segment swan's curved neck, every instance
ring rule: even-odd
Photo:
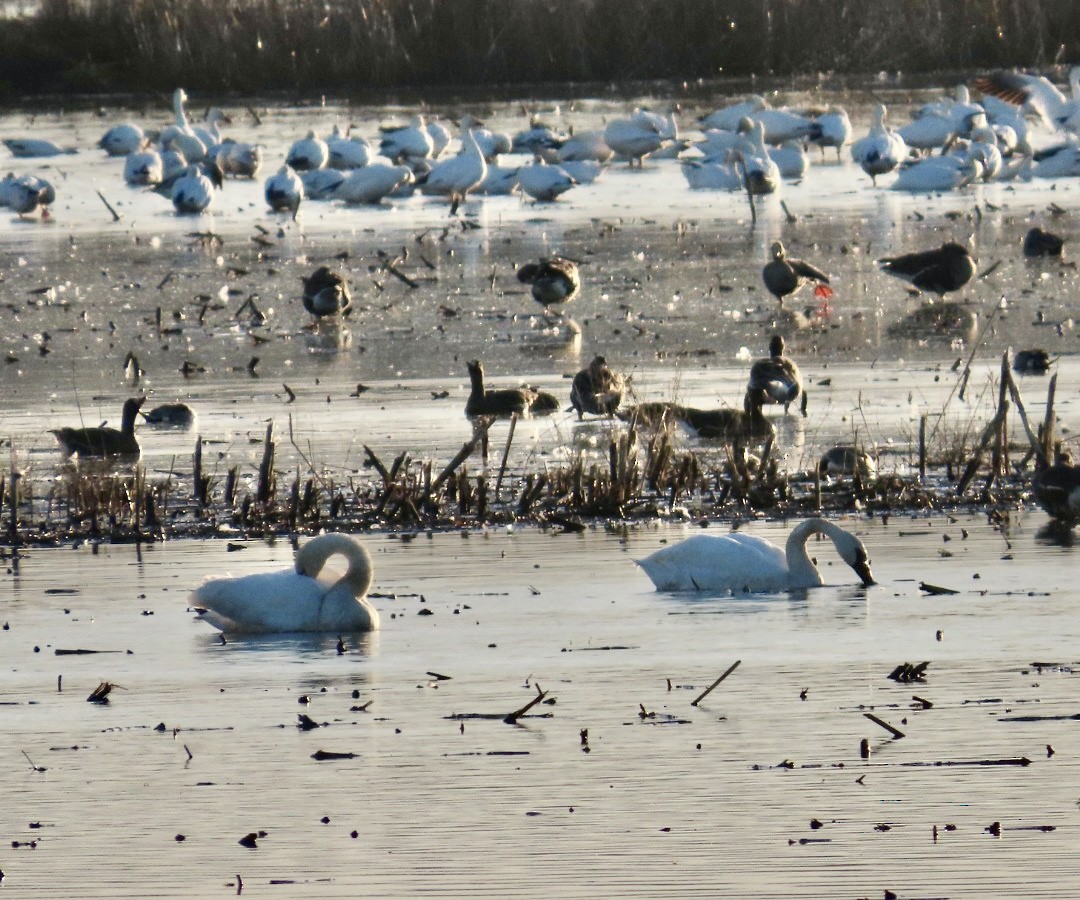
[[[811,518],[802,522],[792,530],[787,540],[785,549],[789,573],[789,588],[799,588],[819,586],[823,583],[821,576],[808,553],[806,545],[811,534],[823,533],[835,542],[837,536],[843,530],[832,523],[820,518]]]
[[[317,576],[329,558],[336,555],[344,556],[348,562],[348,569],[339,582],[348,584],[353,594],[358,597],[366,595],[373,579],[373,568],[371,559],[365,548],[347,535],[339,534],[325,534],[311,540],[300,549],[296,556],[296,571],[313,578]]]

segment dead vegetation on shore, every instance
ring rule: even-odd
[[[818,465],[808,472],[785,472],[777,463],[770,438],[759,457],[738,446],[684,446],[667,418],[648,428],[613,427],[605,455],[580,452],[566,464],[508,469],[513,426],[501,451],[487,446],[493,420],[480,420],[472,437],[450,461],[441,462],[405,452],[387,461],[365,445],[367,477],[335,478],[301,453],[299,466],[287,471],[274,467],[278,441],[272,422],[265,431],[261,461],[253,473],[231,464],[223,478],[204,473],[200,438],[196,438],[191,468],[151,479],[140,465],[117,468],[103,463],[66,465],[58,478],[46,481],[15,466],[1,478],[2,544],[13,547],[94,539],[124,542],[193,537],[226,537],[338,531],[449,529],[516,523],[539,525],[570,532],[583,530],[590,521],[627,521],[663,518],[689,521],[750,515],[777,518],[818,513],[888,515],[917,510],[1002,509],[1019,505],[1029,489],[1030,463],[1053,459],[1055,375],[1050,380],[1044,421],[1031,424],[1005,354],[1002,359],[996,408],[975,441],[929,428],[923,415],[916,443],[905,451],[912,465],[882,473],[859,470],[831,478]],[[1028,439],[1022,446],[1009,441],[1009,414],[1018,418]]]

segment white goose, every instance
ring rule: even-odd
[[[376,204],[405,184],[411,184],[415,178],[409,166],[401,165],[372,164],[365,167],[353,170],[338,186],[332,196],[349,204]]]
[[[644,157],[657,150],[663,145],[665,139],[660,126],[650,117],[636,114],[630,118],[617,119],[608,123],[603,133],[604,143],[618,156],[627,160],[632,169],[635,164],[641,169]]]
[[[700,123],[703,130],[715,129],[729,132],[738,130],[740,121],[743,117],[750,117],[762,110],[767,109],[767,101],[759,95],[751,95],[747,99],[715,111],[701,118]]]
[[[364,547],[351,536],[331,532],[314,538],[302,546],[296,554],[295,569],[207,581],[190,595],[189,602],[203,620],[226,633],[265,634],[304,632],[354,633],[371,631],[379,628],[379,615],[366,596],[373,579],[373,562]],[[349,565],[345,574],[335,580],[320,576],[327,561],[334,556],[343,556]]]
[[[224,174],[236,177],[254,179],[261,169],[263,161],[263,149],[261,145],[255,143],[234,141],[226,138],[217,148],[215,158],[219,166]]]
[[[164,167],[161,154],[154,150],[142,150],[130,154],[125,158],[124,179],[128,185],[147,186],[159,184],[164,180]]]
[[[594,130],[579,133],[571,136],[561,143],[554,154],[555,160],[561,163],[575,161],[592,161],[603,163],[609,162],[613,155],[613,150],[606,142],[602,131]]]
[[[448,196],[451,202],[450,214],[454,215],[468,194],[482,183],[487,173],[487,165],[482,151],[470,129],[463,135],[463,147],[458,155],[436,163],[426,177],[424,183],[428,192]]]
[[[755,120],[748,138],[752,149],[739,153],[747,191],[752,194],[764,194],[776,192],[780,184],[780,171],[769,155],[764,143],[764,125],[759,121]]]
[[[736,533],[721,536],[700,534],[655,552],[638,563],[660,591],[700,591],[742,593],[776,592],[820,586],[825,583],[807,552],[806,542],[812,534],[823,534],[831,539],[844,562],[853,568],[865,585],[875,584],[865,547],[857,537],[829,521],[819,518],[810,518],[797,525],[789,535],[784,550],[760,537]]]
[[[829,109],[814,119],[809,136],[809,140],[821,148],[823,157],[827,147],[835,148],[838,162],[841,156],[841,148],[851,141],[852,126],[846,110],[840,107]]]
[[[327,200],[334,199],[337,190],[344,181],[346,177],[345,173],[339,170],[331,168],[326,168],[299,173],[304,188],[305,198],[309,200]]]
[[[331,135],[326,142],[329,152],[328,168],[343,170],[349,170],[365,166],[371,161],[372,151],[370,144],[362,136],[348,136],[335,124]]]
[[[209,177],[198,166],[192,165],[172,184],[171,199],[176,212],[180,214],[197,214],[203,212],[211,206],[215,197],[215,188]]]
[[[730,163],[692,160],[683,161],[682,171],[690,189],[695,190],[712,190],[735,191],[743,188],[743,175],[739,168]]]
[[[330,155],[327,143],[319,138],[315,130],[309,130],[305,137],[294,142],[287,153],[286,162],[295,172],[325,168],[328,164]]]
[[[908,156],[908,148],[902,137],[884,124],[887,110],[884,104],[878,103],[874,111],[873,123],[868,134],[851,145],[851,156],[870,177],[875,185],[877,176],[894,170]]]
[[[1069,75],[1069,95],[1065,94],[1045,77],[1013,72],[998,72],[976,79],[975,86],[984,93],[1031,110],[1056,127],[1075,132],[1080,126],[1080,65],[1071,69]]]
[[[782,178],[793,180],[803,178],[809,166],[809,158],[801,142],[790,140],[785,142],[779,147],[768,147],[767,151],[770,158],[776,164]]]
[[[757,111],[750,116],[752,120],[761,123],[764,131],[764,140],[770,143],[778,144],[788,140],[806,139],[813,132],[813,120],[803,114],[782,108],[768,108]]]
[[[947,155],[927,157],[903,168],[898,177],[891,186],[892,190],[919,193],[944,192],[965,186],[979,179],[982,174],[982,165],[974,158]]]
[[[141,150],[147,138],[141,126],[128,122],[110,127],[98,141],[98,146],[110,156],[118,157],[127,155]]]
[[[266,200],[271,209],[275,211],[288,211],[295,218],[301,202],[304,198],[304,185],[297,173],[288,165],[284,165],[273,175],[266,180],[264,190]]]
[[[521,167],[518,171],[518,183],[523,192],[539,202],[552,202],[575,186],[577,182],[565,169],[557,165],[547,165],[541,160]]]
[[[391,126],[379,128],[383,135],[380,142],[380,153],[395,163],[411,164],[432,156],[434,151],[434,142],[423,116],[415,115],[407,126]]]
[[[33,175],[25,175],[17,177],[9,172],[0,182],[0,207],[7,207],[13,210],[20,218],[48,205],[55,200],[55,191],[50,183]]]
[[[52,140],[28,138],[24,139],[6,139],[1,141],[16,158],[46,158],[61,155],[78,153],[75,148],[64,148]]]

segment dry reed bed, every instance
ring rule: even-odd
[[[912,475],[893,474],[825,480],[818,472],[795,474],[780,471],[769,443],[758,461],[736,448],[679,448],[669,422],[649,431],[630,429],[613,432],[605,458],[580,454],[567,465],[508,469],[514,426],[501,453],[488,453],[489,421],[482,422],[454,458],[442,465],[403,453],[387,464],[370,447],[364,447],[373,478],[330,478],[301,454],[302,464],[294,471],[280,471],[274,464],[277,441],[272,423],[267,427],[259,470],[245,475],[233,465],[222,480],[203,473],[201,442],[197,441],[190,471],[151,481],[139,465],[121,470],[92,465],[72,466],[37,494],[33,479],[15,469],[0,479],[1,545],[50,544],[87,539],[149,541],[180,537],[231,537],[338,530],[461,528],[518,522],[582,531],[588,519],[608,522],[673,517],[689,520],[757,515],[784,517],[822,511],[886,515],[918,509],[985,509],[990,515],[1023,502],[1030,461],[1051,458],[1054,441],[1053,401],[1056,377],[1051,378],[1044,421],[1032,426],[1012,377],[1007,352],[1002,359],[996,407],[973,442],[965,429],[958,435],[928,435],[926,415],[908,455],[914,462]],[[1009,442],[1009,416],[1015,410],[1028,441],[1021,445]],[[481,472],[470,471],[469,464],[479,457]],[[493,456],[501,461],[495,469],[485,462]]]
[[[892,5],[884,16],[879,7],[856,0],[626,0],[376,0],[246,0],[225,4],[199,0],[41,0],[37,17],[6,22],[0,32],[0,89],[19,92],[161,90],[180,84],[203,90],[359,90],[405,86],[688,79],[815,72],[921,71],[1049,64],[1076,59],[1080,48],[1080,7],[1072,0],[932,0]]]

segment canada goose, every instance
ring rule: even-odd
[[[1042,349],[1029,349],[1016,352],[1013,362],[1013,370],[1020,374],[1033,374],[1044,375],[1049,369],[1052,362],[1048,352]]]
[[[747,394],[759,394],[762,402],[783,404],[786,412],[791,404],[799,398],[803,391],[801,374],[797,365],[793,360],[784,355],[785,345],[783,337],[778,334],[770,338],[769,356],[755,361],[750,369]]]
[[[520,282],[530,284],[533,298],[546,308],[570,302],[578,295],[581,283],[577,262],[561,257],[542,258],[538,263],[529,263],[518,269],[516,277]]]
[[[338,315],[347,315],[351,310],[351,294],[348,283],[344,276],[331,270],[325,265],[315,270],[311,275],[301,278],[303,285],[302,301],[305,309],[317,319],[327,316]]]
[[[186,403],[178,402],[158,405],[146,413],[142,413],[144,420],[150,425],[166,428],[185,429],[192,428],[196,420],[195,411]]]
[[[573,409],[577,411],[580,421],[586,412],[595,415],[612,415],[622,402],[624,388],[624,377],[609,368],[604,357],[599,355],[591,361],[588,367],[577,373],[572,382],[570,398]]]
[[[488,416],[507,418],[516,413],[521,416],[548,414],[558,410],[559,402],[551,395],[528,387],[486,390],[484,383],[484,372],[482,363],[478,360],[472,360],[467,363],[471,384],[471,391],[465,407],[465,415],[469,418]]]
[[[124,457],[137,458],[140,453],[140,447],[134,432],[135,421],[141,407],[145,401],[145,397],[129,398],[123,405],[121,429],[102,426],[73,428],[68,427],[52,430],[66,458],[75,455],[84,458]]]
[[[762,268],[762,277],[766,287],[782,305],[785,298],[795,293],[810,280],[816,282],[815,295],[826,298],[832,296],[832,291],[829,285],[829,276],[821,270],[811,264],[798,259],[788,257],[783,243],[777,240],[771,247],[771,260]]]
[[[945,294],[959,289],[968,283],[976,272],[975,261],[965,247],[955,242],[949,242],[936,249],[879,259],[878,264],[883,272],[908,281],[916,288],[934,293],[943,298]]]
[[[1064,239],[1057,235],[1034,226],[1026,234],[1023,240],[1023,252],[1026,257],[1055,256],[1059,257],[1063,255]]]
[[[1037,470],[1032,481],[1032,488],[1038,503],[1051,517],[1071,526],[1080,519],[1080,467],[1064,462],[1058,462]]]

